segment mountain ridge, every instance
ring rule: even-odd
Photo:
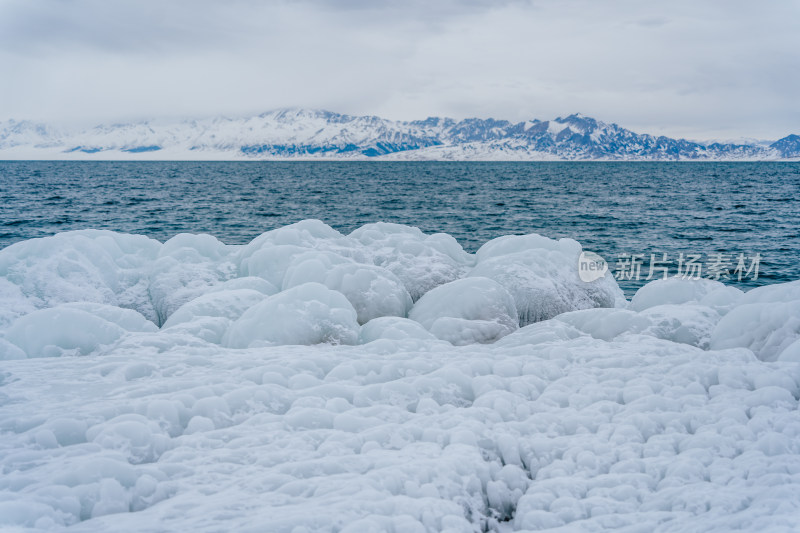
[[[43,123],[10,120],[0,123],[0,159],[57,159],[194,160],[217,159],[229,160],[272,159],[507,160],[783,160],[800,158],[800,136],[791,134],[772,143],[752,142],[701,142],[637,133],[620,126],[577,113],[544,121],[538,119],[516,122],[499,119],[429,117],[423,120],[395,121],[372,115],[359,116],[305,108],[281,108],[256,115],[236,118],[218,117],[172,121],[149,120],[96,126],[91,128],[71,131]]]

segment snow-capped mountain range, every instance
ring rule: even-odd
[[[352,116],[327,111],[291,108],[275,110],[255,116],[239,118],[216,118],[176,121],[147,121],[97,126],[86,130],[68,130],[41,123],[11,120],[0,123],[0,159],[224,160],[245,159],[367,159],[412,160],[771,160],[800,158],[800,136],[792,134],[774,142],[699,142],[636,133],[619,126],[578,114],[546,121],[534,120],[516,123],[504,120],[474,118],[461,120],[434,117],[415,121],[393,121],[374,116]]]

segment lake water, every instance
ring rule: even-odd
[[[163,241],[180,232],[209,233],[229,244],[245,243],[262,232],[308,218],[318,218],[345,234],[368,222],[385,221],[416,226],[428,233],[445,232],[454,236],[468,251],[474,251],[485,241],[506,234],[539,233],[553,238],[570,237],[606,258],[611,268],[626,277],[620,281],[628,293],[645,282],[653,256],[674,275],[681,256],[701,255],[694,263],[704,265],[703,275],[721,271],[723,280],[743,288],[800,278],[800,163],[632,163],[589,162],[549,163],[359,162],[0,162],[0,246],[68,230],[94,228],[143,234]],[[624,255],[641,254],[641,273],[638,282]],[[735,270],[740,256],[747,268],[758,262],[758,279],[752,269],[739,280]]]

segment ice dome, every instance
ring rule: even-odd
[[[564,312],[595,307],[612,307],[625,304],[624,297],[611,273],[607,271],[604,276],[591,282],[583,282],[578,276],[578,261],[582,250],[580,244],[571,239],[552,240],[539,235],[500,237],[484,244],[476,253],[477,263],[468,275],[489,278],[503,285],[514,298],[521,326],[548,319]]]
[[[409,318],[418,322],[439,339],[446,340],[456,345],[493,342],[517,329],[519,320],[514,300],[502,285],[488,278],[472,277],[449,282],[434,288],[417,301],[409,314]]]

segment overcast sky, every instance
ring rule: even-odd
[[[752,137],[772,140],[800,130],[800,0],[672,0],[663,2],[578,0],[544,1],[435,0],[290,0],[269,2],[249,0],[0,0],[0,117],[86,124],[145,118],[251,114],[285,106],[312,107],[353,114],[373,114],[395,119],[415,119],[433,116],[544,119],[580,112],[639,131],[698,139]]]

